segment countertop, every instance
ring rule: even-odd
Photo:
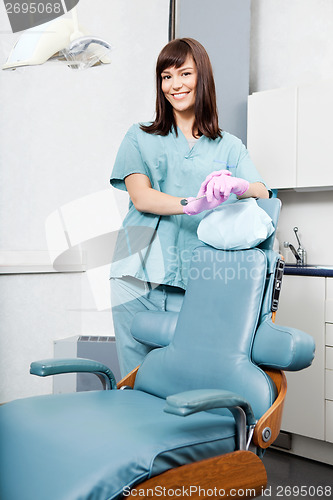
[[[285,264],[284,274],[287,275],[314,276],[325,277],[333,277],[333,266],[316,265],[297,266],[293,264]]]

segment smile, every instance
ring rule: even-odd
[[[182,92],[184,93],[172,94],[172,95],[174,99],[179,100],[180,100],[186,97],[189,93],[190,92]]]

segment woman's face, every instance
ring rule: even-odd
[[[197,71],[195,63],[192,57],[188,56],[184,64],[179,68],[171,67],[164,70],[161,75],[162,79],[162,90],[166,98],[171,104],[175,112],[182,113],[190,111],[194,112],[194,108],[196,95],[197,77]]]

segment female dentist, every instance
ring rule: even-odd
[[[111,302],[117,349],[122,377],[139,365],[150,350],[132,337],[130,329],[134,315],[141,311],[180,311],[186,287],[192,250],[199,244],[196,231],[205,211],[241,197],[268,198],[267,188],[252,162],[245,147],[239,139],[219,128],[213,72],[209,58],[203,46],[192,38],[171,40],[162,50],[158,58],[156,68],[156,117],[153,123],[135,124],[129,129],[118,151],[110,181],[115,188],[127,190],[130,198],[129,210],[118,238],[111,268]]]

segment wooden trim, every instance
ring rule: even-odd
[[[268,411],[264,414],[258,422],[254,430],[253,441],[256,446],[260,446],[262,448],[267,448],[273,443],[279,434],[281,425],[284,403],[287,390],[287,381],[284,372],[277,370],[268,370],[264,370],[270,377],[276,385],[278,391],[278,395],[275,401]],[[262,432],[268,426],[271,430],[271,437],[268,442],[265,442],[262,437]]]
[[[137,367],[129,373],[122,379],[118,382],[117,387],[119,389],[124,386],[129,386],[133,388],[134,388],[135,379],[139,368],[139,366]]]
[[[267,483],[267,476],[265,468],[260,458],[250,451],[235,451],[235,452],[184,465],[167,471],[137,485],[127,498],[156,498],[155,491],[165,493],[157,495],[163,498],[169,498],[167,490],[189,491],[192,487],[190,498],[195,499],[227,498],[231,497],[235,499],[253,498],[261,494]],[[217,492],[213,496],[211,491],[216,488]],[[179,498],[186,498],[186,494],[181,494]],[[219,490],[225,492],[219,495]]]

